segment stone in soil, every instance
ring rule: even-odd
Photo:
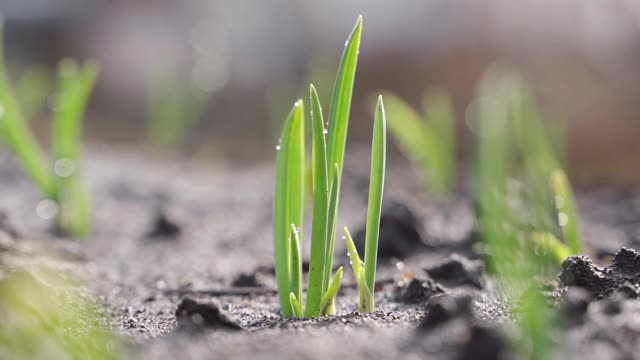
[[[260,274],[256,272],[251,273],[241,273],[232,281],[231,285],[235,287],[263,287],[264,285],[260,278]]]
[[[584,323],[589,306],[594,296],[584,288],[571,286],[566,289],[559,300],[559,313],[562,320],[561,323],[567,326],[576,326]]]
[[[235,331],[244,329],[236,321],[231,319],[220,311],[216,305],[204,303],[200,303],[188,297],[184,297],[180,302],[175,313],[178,324],[178,330],[185,331],[191,333],[196,333],[208,329],[215,329]]]
[[[424,303],[435,295],[443,293],[445,291],[435,282],[430,278],[422,279],[415,278],[408,282],[398,282],[394,290],[396,300],[409,304],[415,304]]]
[[[0,211],[0,233],[3,233],[14,239],[17,239],[21,237],[19,233],[11,222],[8,215],[3,211]]]
[[[601,299],[614,292],[622,293],[629,298],[638,298],[638,287],[640,284],[640,254],[633,250],[623,248],[617,252],[609,267],[601,268],[593,264],[591,260],[586,256],[572,256],[566,259],[562,265],[562,270],[559,275],[560,281],[563,286],[574,286],[581,287],[593,294],[595,298]]]
[[[381,214],[379,229],[378,259],[391,259],[389,258],[403,259],[425,248],[422,225],[417,216],[411,208],[402,202],[394,201],[383,203]],[[364,253],[365,243],[365,229],[364,227],[355,232],[354,241],[359,253]]]
[[[425,269],[426,273],[433,279],[444,286],[449,287],[455,287],[467,285],[480,289],[484,289],[484,280],[482,275],[484,270],[483,265],[481,261],[471,260],[454,253],[443,262],[434,266]]]
[[[466,319],[472,317],[472,300],[471,296],[462,294],[458,295],[440,294],[432,297],[425,305],[425,309],[426,315],[424,319],[418,327],[418,331],[429,331],[451,320],[458,318],[462,318]]]
[[[180,235],[181,231],[181,227],[175,220],[170,218],[166,210],[160,208],[156,210],[154,218],[149,229],[145,235],[146,239],[171,239],[175,238]]]

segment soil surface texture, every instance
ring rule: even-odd
[[[273,269],[271,222],[274,164],[245,166],[161,160],[128,150],[115,151],[94,147],[86,154],[84,174],[93,198],[95,227],[89,239],[77,241],[56,236],[47,209],[17,164],[6,153],[0,154],[0,280],[43,266],[82,281],[83,294],[102,309],[108,324],[130,344],[126,355],[133,359],[425,359],[517,359],[508,342],[516,333],[511,311],[480,260],[471,202],[467,194],[461,192],[444,201],[426,195],[406,162],[389,160],[381,226],[380,255],[375,296],[376,313],[357,313],[357,290],[341,239],[337,237],[335,266],[345,265],[344,283],[336,299],[337,316],[297,320],[280,318]],[[640,349],[640,254],[632,249],[640,249],[640,193],[634,189],[605,188],[578,195],[581,230],[587,245],[587,254],[566,259],[548,297],[565,319],[554,338],[558,345],[555,356],[560,359],[635,359]],[[366,209],[368,158],[357,154],[347,158],[341,195],[338,227],[348,226],[361,247]],[[307,225],[303,230],[305,259],[309,250]]]

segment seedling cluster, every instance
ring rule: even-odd
[[[80,142],[83,116],[98,74],[98,65],[91,61],[81,64],[69,59],[64,60],[58,65],[56,94],[54,100],[53,118],[51,134],[51,162],[38,144],[29,128],[23,110],[13,92],[2,54],[2,24],[0,24],[0,137],[13,151],[21,165],[39,190],[43,197],[56,204],[58,228],[65,233],[77,236],[87,235],[91,228],[91,208],[89,198],[81,178],[79,169],[81,148]]]
[[[287,317],[313,317],[335,314],[334,299],[339,289],[343,271],[342,267],[332,274],[339,195],[352,93],[363,21],[360,16],[347,42],[338,70],[326,125],[317,91],[314,86],[310,86],[311,121],[312,131],[312,159],[311,163],[313,203],[310,260],[306,302],[303,310],[301,244],[304,203],[305,154],[304,105],[302,99],[296,102],[287,119],[277,148],[276,181],[273,216],[274,246],[277,282],[282,314]],[[376,107],[372,147],[371,170],[367,224],[365,262],[363,267],[354,248],[350,249],[353,269],[360,291],[360,311],[372,312],[374,307],[373,298],[377,252],[378,231],[384,179],[386,148],[386,122],[383,103],[380,96]],[[345,238],[349,247],[354,245],[345,227]]]

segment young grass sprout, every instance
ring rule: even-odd
[[[416,166],[422,173],[427,188],[441,194],[445,194],[450,191],[454,182],[455,162],[455,116],[449,95],[442,91],[432,91],[424,97],[424,116],[415,111],[412,107],[396,95],[389,93],[383,93],[387,110],[390,115],[388,126],[391,134],[401,150]]]
[[[63,232],[75,236],[84,236],[90,231],[91,225],[90,205],[88,195],[80,178],[79,163],[81,150],[80,146],[82,121],[87,104],[98,74],[98,65],[90,61],[81,66],[72,60],[63,60],[58,68],[57,91],[55,100],[51,139],[53,162],[51,163],[36,141],[28,126],[24,113],[12,91],[2,54],[2,45],[0,41],[0,135],[5,142],[12,149],[20,163],[41,193],[43,197],[56,202],[59,208],[57,220],[59,229]],[[0,39],[2,35],[0,23]]]
[[[304,107],[302,100],[296,102],[285,123],[277,149],[275,194],[273,216],[274,249],[278,289],[282,315],[286,317],[314,317],[335,314],[334,299],[339,289],[343,272],[341,267],[333,274],[333,263],[340,183],[346,142],[349,114],[362,27],[362,20],[360,16],[347,42],[338,69],[326,127],[318,94],[314,86],[310,85],[311,126],[312,132],[312,151],[311,162],[313,205],[310,258],[306,303],[303,305],[302,282],[302,225],[304,205],[305,152]],[[375,264],[377,248],[377,239],[384,174],[385,142],[385,126],[384,111],[381,98],[374,125],[371,190],[367,234],[374,240],[368,241],[366,259],[371,263],[366,277],[372,284],[375,279]],[[367,309],[373,311],[373,301]]]
[[[480,231],[487,254],[487,265],[512,304],[516,305],[517,322],[523,334],[519,349],[526,359],[545,359],[550,357],[552,315],[540,287],[540,281],[557,274],[559,265],[567,256],[580,253],[581,245],[577,230],[575,205],[568,180],[558,165],[549,136],[533,99],[523,80],[512,74],[488,71],[480,85],[478,99],[493,99],[479,103],[477,107],[477,145],[476,150],[474,199]],[[516,160],[522,160],[521,168]]]

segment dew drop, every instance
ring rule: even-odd
[[[342,240],[346,240],[346,236],[344,234],[342,237]]]
[[[280,145],[277,145],[275,149],[277,150],[275,151],[280,151],[281,147]]]
[[[348,46],[349,42],[348,40],[346,41],[345,42],[345,47]]]
[[[559,212],[558,215],[558,222],[561,227],[565,227],[568,224],[569,220],[569,219],[567,214],[563,212]]]
[[[75,172],[76,168],[74,161],[68,158],[61,158],[56,160],[54,164],[54,171],[57,176],[62,177],[69,177]]]
[[[49,199],[41,200],[36,207],[36,212],[37,216],[44,220],[48,220],[53,218],[59,213],[59,208],[58,204],[54,201]]]
[[[328,134],[328,130],[326,129],[324,129],[323,132],[324,135],[327,135]]]

